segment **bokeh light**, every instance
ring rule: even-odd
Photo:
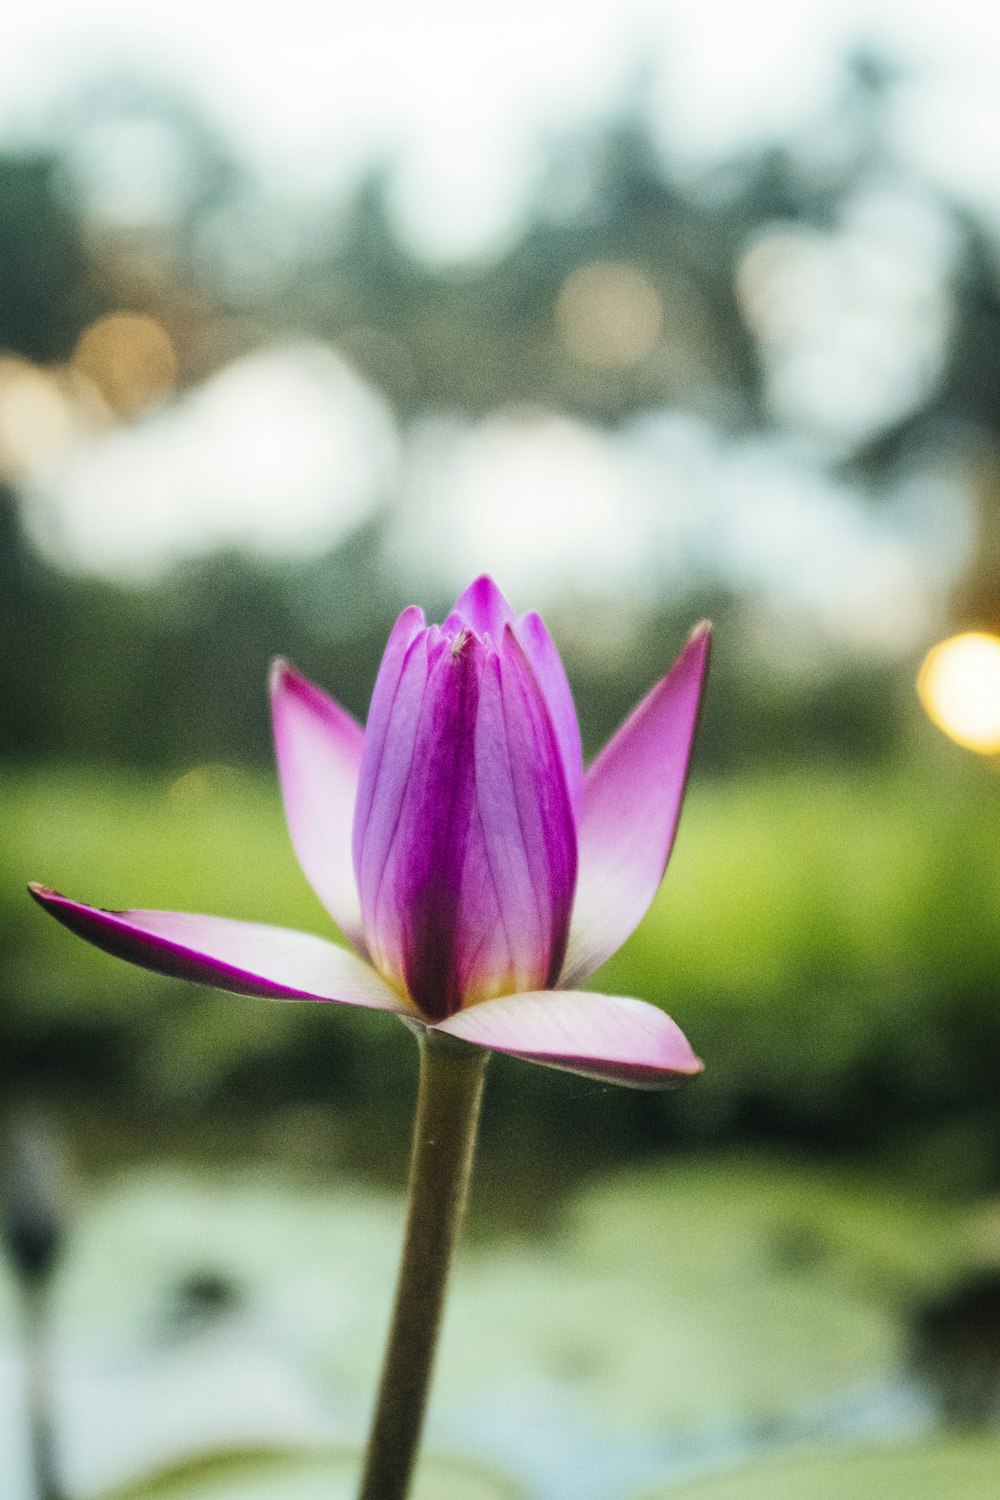
[[[922,703],[933,722],[959,744],[982,754],[1000,753],[1000,638],[989,633],[967,632],[942,641],[928,653],[918,676],[918,691]]]
[[[174,390],[177,380],[177,359],[171,338],[161,324],[148,315],[116,311],[93,322],[85,329],[77,343],[72,362],[77,371],[90,379],[112,411],[123,418],[132,417],[166,399]]]
[[[596,578],[610,591],[636,579],[647,540],[643,499],[623,453],[599,429],[549,411],[520,409],[498,414],[470,427],[431,425],[412,440],[408,453],[412,487],[399,529],[399,563],[411,571],[422,557],[429,578],[447,568],[448,585],[457,590],[463,579],[489,568],[520,596],[538,600],[556,577],[564,588],[583,587],[593,594]]]
[[[634,264],[600,261],[577,267],[565,280],[556,305],[556,322],[567,351],[580,363],[596,369],[622,369],[641,363],[654,349],[663,326],[663,304],[659,293],[647,274]]]
[[[734,293],[741,318],[758,339],[770,405],[777,419],[821,435],[828,443],[849,448],[891,425],[924,399],[940,374],[950,322],[950,305],[943,276],[951,253],[948,235],[932,208],[905,195],[865,192],[845,207],[842,224],[833,232],[784,222],[764,226],[747,245],[735,271]]]
[[[70,435],[72,420],[65,396],[54,376],[27,360],[16,356],[0,356],[0,473],[13,477],[25,474],[53,451],[61,448]]]
[[[37,485],[25,520],[33,539],[47,554],[111,576],[152,577],[209,545],[242,547],[274,557],[310,555],[333,543],[368,516],[377,499],[392,483],[396,430],[383,400],[333,350],[318,344],[302,343],[257,351],[227,365],[197,387],[130,425],[117,425],[68,458],[55,483]]]

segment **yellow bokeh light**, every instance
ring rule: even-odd
[[[177,360],[171,337],[155,319],[143,314],[117,312],[96,320],[85,329],[74,350],[72,361],[74,369],[90,380],[113,412],[125,418],[132,417],[167,398],[177,384]]]
[[[596,369],[622,369],[641,363],[653,352],[662,332],[664,313],[662,298],[646,273],[638,267],[627,263],[602,261],[579,266],[566,279],[558,296],[555,313],[558,330],[569,353],[580,363]]]
[[[924,660],[918,678],[917,688],[922,704],[933,722],[958,743],[982,754],[1000,753],[1000,637],[985,633],[969,632],[945,640],[933,648]]]

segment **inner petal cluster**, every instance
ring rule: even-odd
[[[550,987],[557,981],[565,953],[576,878],[576,826],[561,746],[547,698],[516,631],[506,602],[497,590],[463,611],[462,600],[443,626],[424,626],[421,618],[408,620],[398,641],[390,642],[373,698],[359,780],[354,830],[354,859],[366,948],[380,973],[411,1000],[427,1020],[438,1022],[465,1006],[508,993]]]

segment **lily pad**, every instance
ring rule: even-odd
[[[456,1278],[439,1373],[439,1394],[455,1400],[503,1371],[516,1371],[537,1386],[571,1391],[610,1433],[663,1432],[690,1434],[714,1428],[777,1430],[804,1413],[814,1417],[842,1397],[879,1389],[898,1379],[907,1358],[900,1308],[946,1284],[967,1253],[968,1219],[958,1207],[891,1190],[883,1180],[770,1159],[733,1157],[712,1163],[662,1164],[595,1183],[575,1200],[560,1240],[547,1246],[505,1244],[468,1260]],[[490,1329],[489,1349],[484,1350],[481,1329]]]
[[[841,1453],[828,1452],[758,1464],[687,1484],[672,1484],[645,1493],[635,1500],[800,1500],[805,1495],[811,1500],[942,1500],[996,1500],[1000,1470],[1000,1443],[996,1440],[971,1440],[953,1439],[898,1448]]]
[[[99,1496],[96,1500],[355,1500],[362,1458],[356,1450],[335,1449],[304,1455],[278,1449],[242,1450],[204,1454],[172,1465],[148,1477]],[[413,1488],[413,1500],[523,1500],[523,1492],[504,1477],[457,1459],[429,1459],[419,1465]]]

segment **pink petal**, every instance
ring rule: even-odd
[[[459,1005],[463,982],[457,945],[465,855],[475,808],[474,740],[481,660],[487,649],[474,635],[464,635],[453,642],[434,625],[417,638],[406,658],[379,766],[367,826],[357,825],[358,879],[367,943],[378,970],[404,984],[422,1011],[433,1019],[442,1018]],[[367,756],[361,776],[370,775]]]
[[[453,636],[434,626],[418,634],[408,649],[388,716],[377,763],[365,747],[355,825],[355,860],[367,948],[378,971],[407,990],[428,1020],[442,1019],[468,1001],[553,983],[562,966],[575,881],[577,837],[563,767],[548,708],[525,654],[507,625],[499,647],[463,630]]]
[[[361,946],[361,917],[351,853],[351,834],[365,732],[347,712],[285,662],[276,661],[271,674],[272,715],[277,761],[288,825],[295,851],[304,873],[335,922],[356,947]]]
[[[361,958],[318,936],[282,928],[208,916],[161,911],[112,912],[76,903],[39,884],[28,888],[37,901],[67,928],[109,953],[161,973],[241,994],[265,998],[338,1002],[406,1013],[408,1008]]]
[[[478,934],[478,951],[464,993],[464,1003],[494,995],[552,985],[561,970],[567,941],[577,867],[575,820],[557,735],[545,696],[517,635],[509,624],[504,629],[499,657],[492,657],[482,683],[475,747],[479,839],[472,846],[480,852],[484,893],[493,893],[497,913],[491,920],[487,901],[479,914],[469,900],[466,926],[470,936]],[[466,885],[472,896],[474,886],[470,875]]]
[[[579,828],[579,874],[567,955],[559,983],[568,988],[587,976],[617,950],[642,919],[662,878],[676,834],[709,654],[710,626],[699,626],[670,671],[633,712],[585,774]]]
[[[581,740],[576,712],[564,667],[546,626],[537,612],[531,611],[520,616],[514,627],[515,634],[531,664],[548,705],[564,765],[568,787],[574,810],[579,811],[583,778]]]
[[[488,635],[495,645],[499,645],[505,624],[513,621],[514,614],[504,595],[489,575],[484,574],[473,581],[460,596],[442,627],[445,632],[455,632],[463,628],[470,628],[481,638]]]
[[[390,634],[375,682],[365,732],[365,744],[358,784],[352,832],[352,857],[360,896],[361,876],[360,872],[361,842],[369,823],[376,790],[380,789],[384,769],[391,769],[395,759],[390,755],[387,768],[383,767],[387,731],[394,716],[398,719],[403,709],[397,702],[408,654],[418,637],[426,634],[425,616],[418,606],[408,606],[399,616]]]
[[[371,708],[353,829],[353,856],[367,949],[378,969],[405,983],[402,947],[406,937],[406,914],[398,904],[395,862],[400,857],[399,838],[403,809],[412,796],[411,781],[426,774],[416,755],[431,670],[429,650],[432,633],[439,649],[440,633],[436,627],[418,629],[403,655],[390,693],[378,694],[387,666],[384,658]]]
[[[647,1089],[670,1087],[698,1074],[703,1067],[676,1023],[656,1007],[636,999],[578,991],[536,991],[490,1000],[463,1010],[438,1025],[435,1029],[489,1049],[601,1080]]]

